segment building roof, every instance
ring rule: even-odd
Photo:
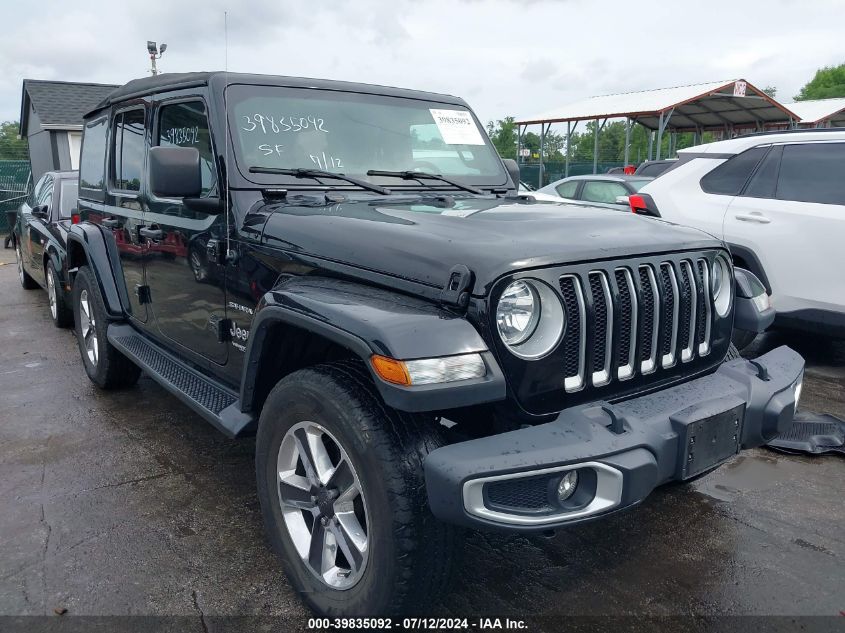
[[[786,104],[788,108],[794,112],[800,117],[801,123],[817,124],[829,120],[834,121],[845,122],[845,98],[831,98],[827,99],[800,101]]]
[[[798,119],[797,115],[743,79],[735,79],[651,90],[591,97],[532,116],[517,120],[521,124],[531,124],[629,117],[648,128],[657,129],[661,113],[672,113],[667,126],[675,130],[722,129],[727,125],[742,127],[774,123],[788,123],[790,119]]]
[[[80,83],[73,82],[24,79],[23,84],[19,131],[22,136],[26,135],[29,107],[31,103],[44,129],[81,129],[84,115],[118,86],[110,84]]]
[[[369,93],[409,98],[417,98],[455,104],[466,105],[462,99],[449,95],[377,85],[322,79],[238,73],[221,71],[211,72],[167,73],[133,80],[108,93],[99,103],[93,104],[86,112],[86,116],[115,103],[128,99],[156,93],[165,90],[178,89],[204,85],[210,85],[221,88],[231,84],[246,84],[280,86],[298,88],[315,88],[319,89]]]

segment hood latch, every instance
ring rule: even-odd
[[[441,292],[440,299],[441,304],[452,306],[464,309],[468,306],[471,292],[474,281],[474,276],[467,266],[460,264],[452,267],[449,274],[447,281]]]

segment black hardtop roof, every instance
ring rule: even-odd
[[[240,73],[221,71],[209,72],[169,73],[132,80],[114,90],[89,113],[86,118],[102,109],[126,100],[166,91],[208,85],[221,88],[226,85],[237,84],[272,85],[300,88],[308,88],[366,93],[438,101],[455,104],[467,105],[462,99],[451,95],[376,85],[323,79]]]

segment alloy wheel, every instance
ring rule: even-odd
[[[306,421],[295,425],[286,432],[279,449],[277,461],[277,478],[278,494],[285,525],[298,554],[307,568],[324,583],[334,589],[344,590],[352,587],[362,578],[369,556],[369,525],[364,492],[356,471],[347,453],[334,435],[317,423]]]
[[[83,338],[86,353],[91,364],[96,367],[98,360],[98,341],[96,331],[96,323],[91,306],[87,289],[82,289],[79,300],[80,306],[80,331]]]
[[[51,269],[48,267],[47,274],[47,284],[48,296],[51,314],[54,320],[57,318],[57,302],[56,289],[54,275]]]
[[[23,264],[22,260],[22,256],[19,245],[16,245],[15,249],[16,253],[16,259],[19,276],[21,284],[23,284],[25,280]]]

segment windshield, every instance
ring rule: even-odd
[[[78,193],[78,182],[75,180],[66,179],[61,181],[61,190],[59,216],[60,219],[71,219],[71,211],[77,207]]]
[[[387,176],[367,176],[369,170],[400,171],[417,171],[443,175],[467,184],[501,186],[507,182],[501,161],[471,112],[460,106],[404,98],[344,92],[276,87],[234,85],[227,90],[229,121],[233,134],[235,150],[241,173],[253,182],[292,185],[303,182],[286,175],[249,173],[249,167],[277,169],[320,169],[394,187],[443,187],[445,183],[428,180],[420,182]],[[350,187],[341,181],[323,180],[326,186]]]

